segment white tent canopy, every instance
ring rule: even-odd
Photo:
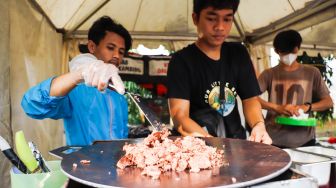
[[[125,26],[131,33],[135,39],[151,39],[192,40],[196,38],[196,32],[191,18],[192,10],[192,0],[94,0],[77,0],[70,3],[66,0],[31,0],[50,21],[57,30],[64,32],[66,38],[86,37],[87,32],[94,20],[103,15],[107,15],[113,18]],[[301,32],[303,36],[305,44],[323,46],[336,49],[336,30],[332,28],[335,24],[336,4],[336,0],[242,0],[237,13],[235,16],[235,24],[230,35],[231,39],[244,41],[254,44],[263,44],[269,42],[274,38],[274,34],[281,30],[290,28],[295,29]],[[323,31],[323,35],[319,34]]]
[[[67,71],[68,61],[78,53],[78,44],[86,41],[88,29],[95,20],[104,15],[110,16],[125,26],[130,32],[134,40],[134,48],[140,43],[156,44],[155,48],[162,44],[170,50],[176,50],[184,47],[186,43],[195,41],[197,37],[196,31],[191,18],[192,10],[192,0],[56,0],[2,0],[0,4],[0,121],[0,134],[13,146],[13,136],[17,130],[23,130],[27,140],[35,142],[46,159],[50,159],[48,151],[64,145],[63,124],[61,120],[36,120],[28,117],[23,111],[20,104],[24,93],[30,88],[42,81],[53,76],[62,74]],[[229,38],[231,40],[245,42],[249,48],[253,62],[257,70],[262,70],[266,67],[269,60],[269,46],[276,33],[282,30],[291,28],[299,31],[303,37],[304,47],[308,48],[314,52],[309,55],[319,52],[334,53],[336,56],[336,32],[334,28],[336,24],[336,0],[241,0],[238,11],[235,15],[234,25]],[[0,154],[0,182],[3,187],[8,187],[10,183],[9,171],[11,164]]]

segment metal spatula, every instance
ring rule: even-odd
[[[161,131],[163,127],[162,128],[163,124],[157,116],[153,111],[153,110],[148,107],[143,100],[144,99],[140,96],[136,94],[132,93],[126,91],[125,93],[130,97],[139,109],[144,115],[145,117],[153,128],[157,131]],[[114,86],[112,84],[108,84],[108,88],[112,90],[115,90]]]

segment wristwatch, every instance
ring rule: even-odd
[[[311,112],[312,104],[313,103],[307,102],[305,103],[304,104],[304,105],[308,105],[309,107],[307,111],[304,113],[308,113]]]

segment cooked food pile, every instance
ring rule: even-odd
[[[225,164],[224,157],[224,151],[210,146],[206,145],[204,140],[189,136],[173,140],[168,138],[170,133],[168,129],[161,130],[163,131],[154,132],[146,138],[142,143],[134,144],[128,144],[124,145],[123,149],[126,153],[117,163],[117,168],[123,169],[130,166],[134,166],[143,169],[142,175],[150,176],[154,179],[159,179],[161,172],[172,171],[183,171],[187,169],[191,172],[198,172],[203,169],[210,169],[215,167],[219,167]]]

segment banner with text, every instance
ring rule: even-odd
[[[152,76],[166,76],[167,74],[168,67],[169,61],[170,60],[150,60],[149,63],[149,75]]]
[[[124,58],[122,63],[120,64],[119,69],[119,73],[124,74],[141,75],[145,74],[144,73],[144,65],[143,60],[140,59]]]

